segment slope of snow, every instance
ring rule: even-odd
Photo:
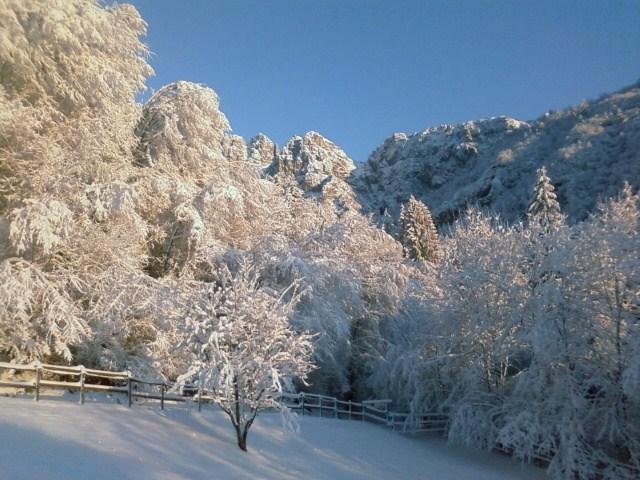
[[[164,410],[138,405],[130,409],[123,405],[93,402],[81,406],[67,400],[42,400],[38,403],[22,398],[0,398],[0,477],[15,480],[42,478],[49,479],[189,479],[324,479],[328,480],[361,479],[486,480],[543,479],[544,471],[498,455],[447,446],[442,439],[430,437],[409,438],[374,425],[350,421],[304,417],[300,419],[300,433],[283,430],[280,415],[268,412],[259,417],[249,435],[249,453],[243,453],[236,447],[234,433],[223,413],[208,406],[200,413],[181,406]]]

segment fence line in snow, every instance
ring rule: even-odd
[[[33,374],[33,379],[0,379],[0,386],[32,390],[38,402],[42,388],[63,389],[80,392],[80,403],[84,404],[86,392],[101,392],[126,394],[129,407],[135,398],[159,400],[162,410],[166,401],[176,402],[197,401],[199,411],[204,402],[211,403],[215,402],[215,398],[197,387],[188,385],[179,387],[180,393],[176,393],[177,385],[166,382],[149,381],[134,377],[128,370],[120,372],[92,369],[81,366],[63,366],[35,362],[31,364],[17,364],[0,362],[0,370],[7,370],[15,372],[28,372]],[[322,416],[352,420],[368,421],[389,427],[394,430],[405,432],[432,432],[445,433],[449,417],[442,414],[411,415],[403,412],[394,412],[390,410],[391,400],[366,400],[361,402],[345,401],[330,396],[308,393],[283,393],[280,398],[288,407],[302,415],[316,413]],[[53,376],[58,379],[47,378]]]
[[[75,390],[80,392],[80,404],[85,402],[85,392],[104,392],[125,394],[130,408],[135,398],[159,400],[162,410],[166,401],[175,402],[196,401],[200,411],[203,403],[215,403],[215,398],[206,391],[190,385],[181,386],[180,393],[175,393],[176,385],[166,382],[150,381],[136,378],[128,371],[118,372],[85,368],[84,366],[62,366],[36,362],[26,365],[0,362],[0,371],[5,370],[16,372],[32,372],[34,377],[30,380],[20,379],[0,379],[0,387],[21,388],[34,391],[34,399],[38,402],[42,388]],[[302,415],[318,413],[320,417],[328,416],[341,419],[367,421],[388,427],[395,431],[406,433],[430,432],[437,433],[444,433],[448,430],[449,419],[447,415],[438,413],[413,414],[390,411],[391,400],[365,400],[361,402],[345,401],[325,395],[300,392],[302,393],[281,393],[281,399],[288,407]],[[629,479],[640,478],[640,473],[631,466],[617,463],[617,467],[627,470]],[[535,460],[548,464],[552,458],[545,455],[534,455]],[[511,454],[509,447],[497,445],[496,450]],[[65,377],[77,378],[77,381],[66,381]],[[64,380],[47,378],[47,376],[56,376]],[[91,379],[109,383],[97,383]]]
[[[0,362],[0,371],[5,370],[17,372],[32,372],[34,377],[30,380],[20,379],[0,379],[0,387],[6,387],[21,388],[34,391],[34,399],[38,402],[42,388],[57,389],[63,389],[80,392],[80,403],[84,404],[86,392],[122,393],[126,395],[130,408],[135,398],[159,400],[162,410],[166,401],[179,402],[184,402],[195,399],[200,410],[202,402],[213,402],[214,398],[210,396],[204,391],[194,386],[188,385],[181,387],[181,395],[172,391],[176,385],[170,383],[145,380],[134,377],[129,371],[118,372],[102,370],[90,369],[83,366],[65,366],[46,364],[38,362],[25,365]],[[47,376],[63,377],[63,380],[47,378]],[[70,377],[78,380],[70,381],[64,377]]]
[[[283,401],[288,407],[304,416],[306,412],[310,413],[318,412],[321,417],[325,416],[323,412],[334,418],[353,420],[368,421],[389,427],[395,430],[409,433],[426,432],[445,433],[448,423],[448,416],[436,413],[428,414],[412,415],[402,412],[394,412],[389,409],[392,401],[387,399],[377,400],[365,400],[361,402],[345,401],[329,396],[302,392],[297,394],[283,393],[281,397]]]

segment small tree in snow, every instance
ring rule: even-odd
[[[191,351],[192,360],[190,369],[179,378],[179,383],[195,378],[199,387],[212,393],[217,403],[229,417],[235,429],[239,448],[246,451],[248,431],[259,412],[268,408],[284,408],[278,396],[285,390],[291,389],[293,380],[297,378],[303,381],[312,369],[311,357],[313,349],[310,335],[296,333],[289,324],[288,317],[299,298],[289,289],[278,296],[262,286],[255,268],[243,262],[238,273],[234,275],[225,267],[220,270],[218,285],[209,292],[208,297],[200,309],[198,318],[188,322],[187,348]],[[283,300],[285,296],[292,297],[287,301]]]
[[[411,258],[419,260],[424,260],[432,262],[438,258],[439,252],[437,232],[428,207],[412,195],[406,204],[402,205],[400,213],[400,231],[401,239],[406,255]]]
[[[537,172],[538,176],[531,200],[528,207],[528,215],[530,223],[536,223],[547,230],[564,222],[564,216],[561,212],[560,206],[555,193],[555,188],[547,174],[546,168],[543,165]]]

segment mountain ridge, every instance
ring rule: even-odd
[[[395,133],[384,141],[356,171],[351,181],[365,209],[379,215],[387,208],[395,218],[401,204],[413,195],[428,204],[439,223],[449,223],[468,207],[476,205],[496,212],[505,220],[512,222],[524,219],[530,188],[535,178],[535,170],[545,164],[558,190],[561,206],[572,222],[586,218],[600,200],[613,196],[627,180],[637,189],[640,176],[640,81],[616,92],[556,112],[551,111],[535,120],[527,122],[503,116],[429,128],[413,134]]]
[[[247,159],[262,170],[264,176],[271,178],[288,175],[293,178],[305,195],[337,200],[341,208],[354,208],[379,218],[386,212],[396,219],[401,205],[413,195],[429,206],[438,224],[449,224],[468,208],[473,206],[489,210],[511,223],[525,220],[527,204],[537,169],[545,165],[557,189],[560,203],[570,222],[582,221],[596,208],[599,202],[615,195],[627,180],[636,190],[640,185],[640,81],[612,93],[557,111],[551,110],[533,121],[525,121],[504,115],[454,124],[443,124],[413,133],[395,132],[375,149],[365,162],[355,162],[337,145],[319,133],[311,131],[303,135],[294,135],[281,148],[261,132],[247,144]]]

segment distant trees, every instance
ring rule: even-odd
[[[195,318],[187,322],[188,333],[183,344],[190,357],[190,366],[178,381],[195,379],[198,386],[212,393],[218,404],[230,419],[235,429],[239,448],[246,451],[248,432],[259,412],[267,408],[284,408],[278,395],[284,391],[293,389],[293,381],[297,379],[303,382],[312,368],[312,337],[303,333],[296,333],[288,322],[288,318],[297,300],[297,293],[291,288],[279,295],[263,287],[257,271],[246,263],[242,263],[237,273],[233,274],[225,267],[220,270],[218,280],[209,289],[203,311]]]
[[[438,257],[439,253],[437,232],[429,210],[427,206],[412,195],[409,200],[401,206],[399,221],[401,243],[402,243],[406,256],[413,259],[434,262]]]

